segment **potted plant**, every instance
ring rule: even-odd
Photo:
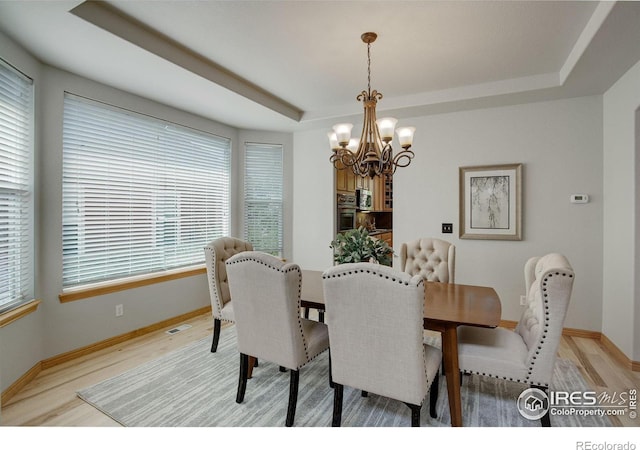
[[[330,246],[334,251],[334,260],[337,264],[361,262],[378,262],[376,263],[391,266],[393,250],[385,241],[377,239],[369,235],[368,231],[363,226],[337,235],[336,239],[331,242]]]

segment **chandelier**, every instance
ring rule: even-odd
[[[370,47],[377,37],[377,33],[367,32],[361,35],[362,42],[367,43],[368,88],[357,96],[357,100],[363,102],[364,108],[364,121],[360,139],[351,139],[351,130],[354,124],[348,123],[336,124],[329,136],[332,152],[330,159],[336,169],[351,169],[355,175],[362,177],[370,177],[392,175],[398,167],[405,167],[409,165],[415,154],[410,149],[413,141],[414,127],[397,128],[396,132],[402,150],[394,156],[391,143],[397,121],[395,118],[387,117],[376,120],[376,103],[383,97],[382,93],[371,89],[371,66]]]

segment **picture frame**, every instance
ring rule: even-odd
[[[522,163],[509,164],[459,167],[459,199],[460,217],[459,238],[464,239],[510,240],[522,240]]]

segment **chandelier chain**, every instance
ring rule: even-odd
[[[368,73],[368,94],[371,95],[371,65],[370,50],[371,44],[367,42],[367,53]]]

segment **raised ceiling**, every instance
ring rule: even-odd
[[[366,47],[359,38],[364,31],[375,31],[379,38],[372,46],[372,87],[385,94],[377,109],[401,116],[582,95],[601,94],[640,57],[640,4],[635,2],[547,1],[191,1],[113,1],[102,3],[74,1],[0,1],[0,30],[45,63],[172,106],[240,128],[290,130],[333,123],[340,118],[362,113],[355,96],[367,86]]]

